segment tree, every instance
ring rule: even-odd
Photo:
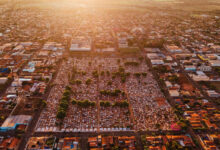
[[[127,78],[128,77],[130,76],[130,72],[128,72],[125,74]]]
[[[134,73],[134,76],[138,78],[140,78],[141,74],[142,73]]]
[[[96,102],[92,101],[92,102],[88,100],[84,100],[82,101],[77,101],[77,105],[80,107],[86,108],[92,106],[90,107],[94,107],[96,104]]]
[[[100,106],[106,107],[110,107],[111,105],[112,104],[108,101],[101,101],[100,104]]]
[[[139,61],[142,62],[144,58],[142,55],[140,58],[139,56]]]
[[[126,77],[121,77],[121,82],[124,83],[126,82]]]
[[[77,104],[77,101],[74,99],[73,98],[71,102],[73,105]]]
[[[86,81],[86,85],[90,85],[92,81],[91,79],[87,79]]]
[[[179,81],[179,77],[177,75],[173,75],[169,77],[168,76],[168,80],[173,83],[177,83]]]
[[[108,81],[107,85],[110,86],[112,85],[112,81]]]
[[[98,78],[99,74],[98,75],[98,71],[93,71],[92,73],[94,78]]]
[[[70,86],[66,86],[65,89],[71,91],[71,87]]]
[[[87,73],[83,71],[82,72],[81,71],[82,75],[86,75]]]
[[[47,102],[44,100],[43,99],[41,103],[43,104],[41,104],[44,109],[47,105]]]
[[[81,80],[77,80],[74,82],[78,85],[82,84],[82,81]]]
[[[110,72],[108,71],[106,71],[107,76],[110,76]]]
[[[138,66],[140,64],[137,62],[125,62],[124,65],[127,66]]]
[[[147,75],[148,74],[144,72],[143,71],[142,76],[146,77]]]
[[[121,65],[119,68],[119,73],[125,72],[125,70]]]
[[[56,116],[58,119],[64,119],[66,115],[66,112],[63,110],[59,110]]]
[[[125,100],[121,101],[118,101],[113,104],[113,106],[117,107],[116,106],[123,108],[125,108],[129,106],[129,103]]]
[[[166,145],[167,149],[169,150],[173,150],[182,149],[183,148],[179,143],[175,141],[170,141],[172,142],[168,142]]]
[[[159,130],[161,126],[159,125],[161,124],[156,124],[155,127]]]
[[[105,74],[105,72],[103,71],[101,71],[101,76],[104,76]]]

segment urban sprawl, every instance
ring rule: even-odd
[[[144,11],[117,9],[95,9],[82,7],[71,10],[46,10],[13,8],[17,6],[9,5],[1,5],[0,26],[0,149],[7,150],[25,149],[30,150],[48,149],[67,150],[73,149],[110,150],[134,149],[159,150],[218,150],[220,146],[220,16],[211,14],[195,14],[182,12],[156,11]]]

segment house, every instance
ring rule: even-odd
[[[172,53],[181,53],[182,51],[182,49],[175,45],[166,45],[165,48],[166,50]]]
[[[161,59],[166,57],[162,54],[160,53],[148,53],[147,56],[149,59]]]
[[[220,45],[215,45],[211,46],[212,49],[216,52],[220,52]]]
[[[22,86],[22,82],[20,80],[16,79],[11,83],[12,88],[13,87],[18,87]]]
[[[151,60],[152,65],[163,65],[164,63],[164,61],[159,59],[157,60]]]
[[[43,49],[44,50],[56,51],[60,50],[63,51],[64,50],[64,46],[63,48],[62,44],[54,42],[48,42],[44,44]]]
[[[167,81],[165,81],[166,87],[169,88],[173,86],[171,82]]]
[[[0,77],[0,84],[5,84],[7,82],[8,78],[6,77]]]
[[[11,95],[16,95],[18,90],[17,91],[17,87],[13,86],[10,86],[8,89],[7,87],[6,94]]]
[[[118,41],[118,47],[121,48],[128,48],[128,43],[127,38],[119,38]]]
[[[194,81],[209,81],[210,79],[205,73],[201,71],[197,71],[195,76],[195,74],[190,75]]]
[[[9,116],[4,122],[0,128],[0,131],[2,131],[15,130],[18,125],[28,125],[32,118],[31,116],[27,115],[17,115],[13,116]]]
[[[115,48],[105,48],[101,50],[103,51],[101,52],[115,52]]]
[[[171,97],[179,97],[180,95],[181,94],[177,91],[179,90],[169,90],[169,93]]]
[[[192,65],[188,66],[184,66],[186,72],[187,71],[196,71],[196,67]]]
[[[55,142],[55,138],[51,137],[31,137],[31,139],[30,137],[26,147],[26,150],[53,150],[53,146]],[[48,144],[47,140],[48,141],[49,141],[51,142],[48,142],[52,144]]]
[[[79,148],[79,138],[75,137],[67,137],[59,140],[59,144],[57,145],[61,145],[63,146],[59,148],[61,149],[64,150],[71,150],[69,149],[74,150],[80,149]],[[58,147],[57,149],[59,149]]]
[[[203,119],[205,120],[204,121],[206,125],[209,129],[218,129],[218,127],[214,124],[212,123],[208,120]]]
[[[173,58],[170,56],[166,56],[166,60],[169,61],[173,61]]]
[[[0,141],[0,149],[4,150],[8,149],[6,150],[16,150],[18,147],[20,140],[17,138],[13,137],[10,137],[6,138],[2,138]]]
[[[28,73],[33,72],[35,71],[35,63],[33,62],[29,62],[27,66],[22,70],[25,72],[30,72]]]
[[[199,65],[198,70],[206,72],[210,72],[212,69],[212,67],[210,66],[204,65],[204,64],[200,66]]]
[[[211,90],[207,90],[207,93],[209,97],[217,98],[220,97],[220,93],[215,92],[217,91]]]
[[[202,146],[204,150],[217,150],[217,148],[214,143],[214,142],[211,137],[207,134],[202,134],[200,135],[199,136],[199,141]]]
[[[220,67],[220,60],[209,60],[210,65],[213,67]]]
[[[75,43],[76,44],[71,44],[70,51],[75,51],[82,52],[86,52],[91,51],[91,47],[89,46],[83,46],[79,44]]]

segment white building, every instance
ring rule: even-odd
[[[217,98],[220,97],[220,94],[213,90],[207,90],[207,93],[209,97],[213,97]]]
[[[195,76],[195,74],[193,74],[189,75],[191,76],[193,80],[198,82],[199,81],[209,81],[210,79],[205,73],[201,71],[197,71]]]
[[[220,60],[209,60],[210,65],[213,67],[220,67]]]
[[[164,63],[164,61],[162,60],[151,60],[152,65],[163,65]]]
[[[75,43],[73,44],[71,44],[70,51],[74,51],[87,52],[91,51],[91,46],[89,45],[85,45],[83,46],[79,44]]]
[[[212,69],[212,67],[210,66],[202,65],[198,67],[198,70],[206,72],[210,72]]]
[[[179,97],[180,95],[178,91],[176,90],[169,90],[169,93],[171,97]]]
[[[5,84],[7,82],[8,78],[6,77],[0,77],[0,84]]]
[[[166,87],[169,88],[173,86],[171,82],[167,81],[165,81]]]
[[[127,38],[119,38],[118,40],[118,44],[119,48],[128,48],[128,43]]]
[[[181,53],[182,51],[182,49],[175,45],[166,45],[165,47],[167,50],[168,51],[172,53]]]

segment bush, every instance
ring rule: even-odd
[[[121,77],[121,82],[124,83],[126,82],[126,77]]]
[[[125,62],[124,65],[127,66],[138,66],[140,64],[137,62]]]
[[[118,70],[120,73],[125,72],[125,70],[121,65]]]
[[[107,76],[110,76],[110,72],[108,71],[106,71]]]
[[[112,85],[112,81],[108,81],[107,85],[110,85],[108,86]]]
[[[113,106],[117,106],[120,107],[125,108],[129,106],[129,103],[125,100],[121,101],[118,101],[113,104]]]
[[[71,87],[70,86],[66,86],[66,90],[71,91]]]
[[[106,107],[110,107],[111,105],[112,104],[108,101],[101,101],[100,104],[100,106]]]
[[[127,78],[128,77],[130,76],[130,72],[128,72],[125,74]]]
[[[81,80],[77,80],[74,82],[78,85],[82,84],[82,81]]]
[[[66,112],[63,110],[59,110],[56,116],[58,119],[64,119],[66,115]]]
[[[134,76],[138,78],[140,78],[141,74],[142,73],[134,73]]]
[[[90,85],[92,81],[91,79],[87,79],[86,81],[86,85]]]
[[[101,71],[101,76],[104,76],[105,74],[105,72],[103,71]]]
[[[119,96],[119,95],[122,91],[118,89],[113,90],[115,91],[103,90],[101,90],[100,93],[101,95],[112,96]]]
[[[178,83],[179,79],[180,78],[176,75],[171,75],[173,76],[169,76],[168,79],[170,82],[174,83]]]
[[[146,77],[147,75],[148,74],[144,72],[143,71],[142,76]]]
[[[86,100],[82,100],[84,101],[77,101],[77,105],[80,107],[86,108],[89,107],[95,107],[96,103],[97,102]]]
[[[63,119],[64,119],[66,115],[66,111],[67,111],[70,98],[70,88],[67,86],[64,92],[59,105],[58,111],[56,116],[57,118],[62,120]]]
[[[98,78],[99,74],[98,76],[98,71],[93,71],[92,74],[94,78]]]
[[[71,102],[73,105],[77,104],[77,101],[74,99],[73,98]]]
[[[46,141],[46,145],[51,146],[53,145],[55,139],[52,137],[48,138]]]

